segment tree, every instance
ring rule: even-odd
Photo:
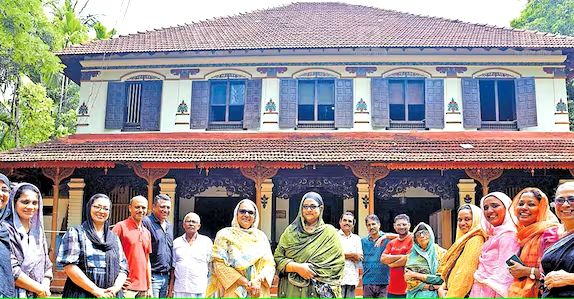
[[[96,35],[96,39],[100,40],[104,40],[109,39],[116,35],[116,30],[112,28],[112,29],[108,31],[106,27],[100,22],[98,20],[93,26]]]
[[[526,6],[519,17],[511,21],[511,26],[515,28],[519,28],[553,33],[557,34],[574,36],[574,0],[529,0]],[[568,103],[570,123],[570,130],[574,132],[574,52],[570,52],[568,56],[566,63]]]

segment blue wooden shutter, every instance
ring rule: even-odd
[[[163,81],[142,81],[142,87],[140,121],[142,131],[160,131],[161,102],[162,94],[162,89]]]
[[[479,81],[478,79],[468,78],[462,78],[461,82],[462,84],[462,97],[463,119],[463,128],[481,128],[481,113],[480,102]]]
[[[335,79],[335,128],[353,128],[353,79]]]
[[[252,80],[247,80],[246,85],[246,99],[244,105],[244,111],[243,128],[248,129],[259,129],[260,125],[261,111],[262,79],[254,79]]]
[[[444,119],[444,79],[425,79],[425,127],[433,129],[443,129],[445,120]]]
[[[515,79],[515,86],[516,108],[517,128],[524,128],[537,126],[537,112],[536,105],[535,82],[534,78],[529,77],[527,78],[521,78]]]
[[[297,97],[297,85],[298,81],[295,79],[280,79],[279,121],[279,128],[295,128],[297,124],[297,110],[298,106]]]
[[[126,100],[126,86],[124,82],[108,82],[107,97],[106,110],[105,125],[105,129],[122,129],[125,121]]]
[[[192,81],[192,91],[190,121],[190,129],[206,129],[208,125],[209,105],[209,81]]]
[[[386,128],[390,126],[389,103],[390,98],[389,89],[389,84],[388,79],[384,78],[372,78],[371,81],[371,100],[372,106],[371,110],[372,120],[372,124],[373,128]]]

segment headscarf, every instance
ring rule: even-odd
[[[9,179],[4,174],[0,173],[0,181],[1,181],[7,186],[10,188],[10,185],[11,183]]]
[[[542,235],[548,229],[559,225],[558,218],[551,212],[548,198],[540,189],[534,188],[525,188],[515,196],[511,206],[512,217],[518,228],[517,236],[521,249],[520,258],[525,265],[529,267],[539,267],[543,253],[542,248]],[[522,225],[518,219],[519,211],[519,202],[523,194],[528,193],[534,194],[539,204],[535,222],[527,226]],[[521,280],[515,279],[509,290],[509,297],[538,297],[538,289],[536,286],[536,281],[526,277]]]
[[[315,192],[307,192],[302,198],[298,215],[292,223],[294,225],[300,230],[305,231],[305,220],[302,215],[303,211],[303,204],[306,199],[311,199],[315,201],[320,208],[320,212],[318,222],[314,230],[320,229],[324,229],[324,224],[325,224],[323,219],[324,205],[321,195]]]
[[[457,226],[455,243],[449,248],[443,257],[440,265],[438,271],[445,282],[448,281],[450,274],[463,251],[467,242],[476,236],[478,236],[484,241],[485,238],[480,226],[480,221],[482,213],[481,209],[474,205],[470,204],[465,204],[458,209],[458,212],[463,211],[465,206],[469,207],[472,215],[472,223],[470,229],[464,234]]]
[[[1,225],[0,226],[0,242],[5,243],[8,247],[9,245],[9,235],[8,231],[5,226]],[[0,222],[4,222],[10,213],[10,209],[7,204],[3,209],[0,209]],[[10,181],[5,175],[0,173],[0,181],[2,181],[9,189],[10,187]]]
[[[413,243],[413,247],[410,254],[408,255],[406,265],[405,263],[405,268],[412,271],[424,274],[437,275],[440,260],[444,249],[440,248],[435,242],[435,238],[433,230],[428,224],[422,222],[417,225],[413,231],[414,238]],[[429,241],[426,249],[423,249],[416,239],[416,233],[422,230],[427,230],[429,233]],[[424,284],[417,280],[407,280],[408,292],[416,292],[422,290],[424,286]],[[442,249],[442,253],[438,251]]]
[[[505,232],[516,232],[517,230],[515,225],[512,219],[510,208],[512,201],[507,195],[501,192],[492,192],[481,198],[480,204],[480,208],[483,212],[484,208],[484,201],[489,197],[494,197],[500,200],[503,204],[505,208],[505,212],[504,219],[503,223],[498,226],[494,226],[487,221],[486,217],[481,217],[481,227],[484,233],[489,237],[501,234]]]
[[[120,249],[118,245],[117,238],[109,227],[109,218],[104,222],[103,240],[97,235],[91,214],[91,209],[94,202],[100,198],[106,198],[110,203],[110,214],[111,216],[112,203],[108,196],[101,194],[94,194],[89,200],[85,208],[85,220],[81,225],[81,229],[85,232],[86,236],[91,242],[94,248],[99,250],[105,252],[106,267],[107,274],[105,280],[105,287],[110,287],[114,285],[116,279],[119,274],[120,266],[119,264],[120,260]],[[92,276],[92,281],[95,281]]]
[[[0,277],[4,277],[0,282],[0,296],[9,297],[14,297],[14,281],[12,271],[10,256],[10,238],[8,230],[4,223],[5,220],[9,214],[10,210],[7,205],[2,209],[0,209]],[[10,182],[8,178],[4,175],[0,173],[0,179],[6,186],[10,188]]]

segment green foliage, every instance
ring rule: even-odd
[[[112,28],[112,29],[108,31],[106,27],[100,22],[98,20],[93,26],[93,28],[96,34],[96,39],[100,40],[104,40],[112,38],[117,33],[115,29]]]

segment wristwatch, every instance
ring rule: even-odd
[[[536,268],[532,267],[530,273],[529,278],[533,280],[536,279],[535,272],[534,273],[535,269]]]
[[[428,290],[429,289],[431,291],[435,291],[436,290],[433,284],[429,284]]]

